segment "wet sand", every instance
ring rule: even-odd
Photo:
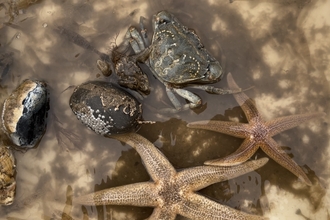
[[[116,82],[116,76],[112,75],[108,78],[101,76],[96,64],[99,55],[72,42],[69,36],[58,30],[63,27],[84,37],[94,48],[103,53],[109,53],[114,45],[122,42],[123,36],[130,25],[137,26],[141,16],[145,17],[149,37],[152,37],[151,19],[153,14],[165,9],[174,14],[182,24],[195,30],[205,47],[220,61],[226,73],[231,72],[238,85],[242,88],[254,87],[245,93],[255,100],[258,108],[266,120],[287,115],[319,111],[327,113],[325,117],[306,123],[278,135],[274,138],[304,170],[314,185],[309,187],[300,182],[295,176],[272,160],[256,171],[232,180],[215,184],[199,192],[221,203],[246,212],[267,216],[271,219],[330,219],[330,157],[329,128],[330,34],[329,2],[324,0],[312,1],[271,0],[206,2],[202,4],[197,1],[120,1],[68,1],[44,1],[30,2],[22,1],[18,15],[10,17],[6,8],[0,9],[0,52],[13,52],[13,62],[8,75],[1,79],[1,101],[26,78],[44,80],[48,83],[51,99],[47,131],[38,147],[25,153],[14,151],[17,162],[17,190],[15,203],[8,207],[0,207],[0,219],[51,219],[55,213],[70,212],[75,219],[82,219],[84,212],[91,219],[145,219],[151,214],[152,208],[120,206],[95,207],[65,206],[69,194],[66,190],[71,187],[73,196],[83,195],[94,191],[150,179],[137,153],[129,146],[112,139],[101,137],[84,127],[73,114],[68,104],[72,89],[67,87],[81,84],[89,80],[108,80]],[[152,142],[163,152],[177,169],[201,165],[204,161],[225,156],[235,151],[243,140],[222,134],[186,128],[187,123],[199,120],[239,120],[246,123],[245,115],[231,95],[215,95],[197,90],[192,90],[202,98],[203,106],[194,111],[190,110],[174,114],[157,114],[153,108],[172,107],[165,92],[165,87],[151,76],[151,72],[144,66],[151,85],[151,94],[141,101],[144,105],[144,119],[158,121],[151,125],[143,125],[138,132]],[[225,78],[214,86],[227,88]],[[264,153],[259,149],[253,157],[265,157]]]

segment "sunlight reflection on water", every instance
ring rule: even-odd
[[[114,140],[98,136],[84,127],[73,114],[68,104],[72,90],[66,88],[91,80],[109,80],[101,76],[96,66],[98,55],[71,42],[56,29],[59,25],[82,35],[100,52],[109,53],[114,42],[120,43],[129,25],[138,25],[140,16],[144,16],[149,21],[156,12],[166,9],[174,14],[186,26],[195,30],[206,48],[221,62],[227,72],[232,73],[238,85],[244,88],[254,87],[245,93],[255,100],[263,116],[267,119],[293,114],[318,111],[329,112],[329,38],[330,15],[323,8],[330,7],[328,1],[266,1],[260,0],[225,2],[174,1],[166,0],[160,2],[148,0],[136,1],[96,1],[69,1],[39,1],[23,6],[10,18],[7,13],[9,6],[2,7],[0,13],[0,53],[12,52],[14,59],[8,76],[1,80],[1,101],[25,78],[45,80],[50,88],[51,100],[47,131],[38,148],[30,150],[25,153],[15,152],[17,163],[17,188],[16,201],[11,207],[0,207],[0,214],[5,218],[28,219],[51,219],[56,210],[63,212],[71,185],[74,197],[98,190],[150,179],[139,157],[131,147]],[[329,196],[329,117],[307,123],[274,137],[305,171],[315,185],[308,187],[298,182],[296,177],[273,161],[257,171],[226,182],[215,184],[200,192],[233,208],[277,219],[329,219]],[[242,112],[231,95],[219,96],[200,91],[195,92],[202,98],[204,107],[199,111],[188,111],[172,115],[159,116],[151,107],[167,107],[171,105],[166,95],[164,86],[149,75],[152,93],[142,101],[145,105],[144,119],[158,121],[153,125],[143,125],[139,133],[155,144],[168,158],[171,163],[178,169],[200,165],[205,161],[230,154],[238,148],[242,140],[213,132],[192,130],[185,127],[188,122],[211,119],[226,120],[237,118],[246,122]],[[81,220],[85,211],[91,219],[142,219],[149,216],[153,209],[132,207],[86,207],[74,206],[71,214]],[[226,87],[226,79],[216,83],[217,87]],[[149,37],[153,36],[150,21],[147,25]],[[255,156],[260,157],[266,155],[259,150]],[[116,81],[116,77],[112,75],[110,80]]]

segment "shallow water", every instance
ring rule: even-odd
[[[68,104],[72,89],[65,90],[70,86],[77,85],[88,80],[109,80],[101,76],[96,66],[97,54],[73,43],[69,36],[60,32],[58,27],[63,27],[84,36],[96,49],[108,54],[115,42],[120,43],[129,25],[137,25],[141,15],[150,20],[152,15],[163,9],[170,11],[185,25],[195,30],[205,46],[233,76],[238,85],[243,88],[254,87],[245,93],[254,100],[264,118],[269,119],[291,114],[319,111],[329,114],[330,48],[330,17],[328,11],[330,2],[325,0],[312,1],[266,0],[222,2],[211,1],[200,3],[196,1],[112,1],[80,1],[69,0],[65,1],[21,1],[19,15],[8,16],[8,7],[0,10],[0,52],[12,52],[14,58],[9,74],[1,80],[1,96],[2,100],[21,82],[26,78],[46,80],[50,88],[51,102],[47,131],[38,147],[24,153],[15,151],[17,163],[17,186],[16,201],[12,206],[0,208],[1,219],[56,219],[54,213],[71,212],[74,218],[82,220],[84,213],[91,219],[145,219],[152,212],[151,208],[109,206],[105,207],[87,207],[64,205],[71,197],[71,187],[74,197],[106,188],[150,179],[134,149],[115,140],[101,137],[84,127],[73,114]],[[329,115],[276,135],[275,139],[306,172],[313,183],[312,187],[304,186],[295,176],[272,160],[259,170],[240,177],[205,188],[200,193],[231,207],[251,213],[263,215],[273,219],[330,219],[330,174]],[[144,119],[158,121],[152,125],[144,125],[138,132],[156,145],[177,169],[201,165],[204,161],[228,155],[239,147],[243,140],[217,133],[188,129],[185,124],[193,121],[209,119],[228,120],[237,118],[246,122],[243,112],[231,95],[212,95],[202,91],[195,91],[203,99],[203,107],[195,111],[191,110],[176,114],[160,115],[154,112],[152,107],[171,107],[163,85],[150,77],[152,93],[144,100]],[[215,85],[219,87],[227,87],[225,79]],[[261,150],[254,157],[266,156]],[[147,27],[151,38],[151,22]],[[117,80],[113,74],[110,80]]]

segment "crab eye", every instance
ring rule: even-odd
[[[170,20],[166,18],[159,18],[158,23],[158,24],[162,25],[160,24],[166,24],[170,22]]]
[[[165,24],[170,23],[173,19],[172,20],[172,15],[165,11],[163,11],[159,13],[156,16],[156,23],[161,24]]]

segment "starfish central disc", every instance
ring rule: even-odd
[[[250,127],[252,128],[251,130],[250,139],[255,142],[260,142],[265,141],[268,137],[269,139],[269,129],[263,123],[257,122],[258,123],[253,123],[255,124]]]

